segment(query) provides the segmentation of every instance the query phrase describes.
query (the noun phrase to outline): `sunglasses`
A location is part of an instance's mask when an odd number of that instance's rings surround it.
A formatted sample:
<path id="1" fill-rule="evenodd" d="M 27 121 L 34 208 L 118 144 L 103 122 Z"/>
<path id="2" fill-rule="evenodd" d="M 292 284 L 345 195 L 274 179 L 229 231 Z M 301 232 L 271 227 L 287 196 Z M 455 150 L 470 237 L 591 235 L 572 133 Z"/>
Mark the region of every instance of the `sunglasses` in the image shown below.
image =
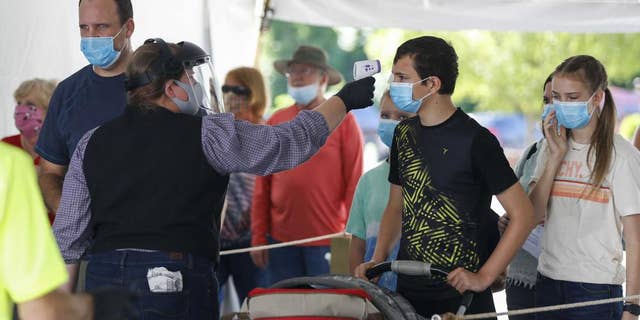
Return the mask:
<path id="1" fill-rule="evenodd" d="M 239 86 L 223 85 L 222 88 L 222 92 L 225 93 L 231 92 L 237 95 L 248 96 L 251 94 L 251 90 L 248 88 L 243 86 Z"/>

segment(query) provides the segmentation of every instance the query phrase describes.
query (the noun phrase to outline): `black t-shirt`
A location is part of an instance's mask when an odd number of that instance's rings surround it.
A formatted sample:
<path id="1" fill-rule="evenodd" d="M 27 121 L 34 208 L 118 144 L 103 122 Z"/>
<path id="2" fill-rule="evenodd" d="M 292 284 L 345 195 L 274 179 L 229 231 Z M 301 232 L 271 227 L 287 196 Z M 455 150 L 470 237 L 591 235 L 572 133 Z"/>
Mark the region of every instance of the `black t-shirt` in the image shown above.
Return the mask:
<path id="1" fill-rule="evenodd" d="M 489 243 L 496 227 L 490 209 L 491 196 L 502 192 L 518 181 L 510 167 L 497 140 L 491 133 L 459 109 L 449 119 L 436 126 L 422 126 L 418 116 L 401 122 L 396 129 L 391 149 L 389 182 L 402 186 L 403 203 L 401 244 L 398 259 L 424 261 L 452 270 L 460 266 L 472 271 L 477 271 L 488 255 Z M 402 294 L 425 299 L 443 299 L 456 296 L 457 292 L 441 278 L 427 279 L 408 276 L 398 276 L 398 289 Z"/>

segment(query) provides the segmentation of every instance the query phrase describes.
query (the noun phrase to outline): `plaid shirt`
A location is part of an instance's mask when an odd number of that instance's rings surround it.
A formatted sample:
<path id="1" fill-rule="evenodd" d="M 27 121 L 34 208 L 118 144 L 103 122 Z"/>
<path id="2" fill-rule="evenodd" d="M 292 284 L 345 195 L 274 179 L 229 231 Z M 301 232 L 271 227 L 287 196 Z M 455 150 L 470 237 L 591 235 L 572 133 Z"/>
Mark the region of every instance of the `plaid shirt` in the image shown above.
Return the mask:
<path id="1" fill-rule="evenodd" d="M 203 117 L 202 124 L 202 150 L 210 165 L 221 174 L 229 174 L 233 172 L 244 172 L 259 175 L 265 175 L 292 168 L 310 158 L 325 142 L 330 132 L 322 115 L 314 111 L 302 111 L 299 116 L 289 122 L 276 126 L 270 126 L 254 124 L 244 121 L 236 121 L 231 113 L 214 114 Z M 83 170 L 83 161 L 85 149 L 96 128 L 86 133 L 79 142 L 73 154 L 64 182 L 60 204 L 53 227 L 54 233 L 64 259 L 66 263 L 76 263 L 89 246 L 92 235 L 88 227 L 91 217 L 91 199 Z"/>

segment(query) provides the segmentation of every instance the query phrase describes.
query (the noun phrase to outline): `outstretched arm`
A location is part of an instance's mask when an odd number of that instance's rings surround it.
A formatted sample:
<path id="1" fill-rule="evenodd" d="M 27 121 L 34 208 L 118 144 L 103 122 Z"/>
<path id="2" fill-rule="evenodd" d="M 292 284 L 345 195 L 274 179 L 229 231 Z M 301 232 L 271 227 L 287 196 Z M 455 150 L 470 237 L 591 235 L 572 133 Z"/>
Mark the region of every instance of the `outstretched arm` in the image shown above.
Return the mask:
<path id="1" fill-rule="evenodd" d="M 256 125 L 247 122 L 235 121 L 232 114 L 217 114 L 204 117 L 202 127 L 202 143 L 203 151 L 212 167 L 221 173 L 225 174 L 233 172 L 246 172 L 259 175 L 265 175 L 293 168 L 313 156 L 325 142 L 329 134 L 342 120 L 348 110 L 366 107 L 372 104 L 373 90 L 373 78 L 366 78 L 347 84 L 338 94 L 323 103 L 312 111 L 302 111 L 294 120 L 275 126 Z"/>

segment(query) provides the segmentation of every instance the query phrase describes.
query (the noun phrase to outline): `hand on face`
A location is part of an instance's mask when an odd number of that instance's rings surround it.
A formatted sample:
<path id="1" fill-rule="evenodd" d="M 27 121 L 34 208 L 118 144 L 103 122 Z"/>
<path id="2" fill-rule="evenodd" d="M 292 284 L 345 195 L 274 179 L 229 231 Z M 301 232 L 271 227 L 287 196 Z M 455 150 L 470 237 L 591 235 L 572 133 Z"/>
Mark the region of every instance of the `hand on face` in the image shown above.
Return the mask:
<path id="1" fill-rule="evenodd" d="M 568 149 L 567 133 L 567 129 L 558 124 L 555 110 L 552 110 L 547 116 L 544 121 L 543 125 L 546 139 L 549 146 L 550 153 L 551 159 L 557 161 L 561 161 L 564 157 Z"/>

